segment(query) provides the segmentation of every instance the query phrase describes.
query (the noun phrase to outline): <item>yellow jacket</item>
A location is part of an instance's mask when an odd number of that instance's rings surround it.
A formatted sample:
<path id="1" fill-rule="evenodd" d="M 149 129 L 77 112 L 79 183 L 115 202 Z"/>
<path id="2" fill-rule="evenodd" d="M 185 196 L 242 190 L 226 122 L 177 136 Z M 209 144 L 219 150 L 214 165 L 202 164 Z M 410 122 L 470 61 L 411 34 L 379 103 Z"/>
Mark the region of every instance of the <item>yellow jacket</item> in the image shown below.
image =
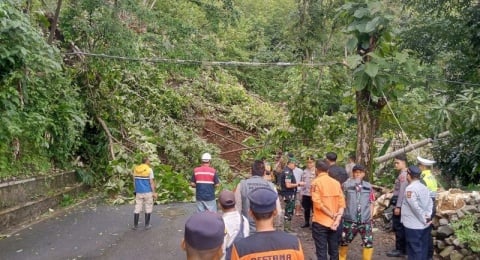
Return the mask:
<path id="1" fill-rule="evenodd" d="M 426 170 L 422 171 L 422 178 L 425 183 L 425 184 L 430 191 L 433 192 L 437 192 L 438 186 L 435 176 L 431 173 L 431 170 Z"/>

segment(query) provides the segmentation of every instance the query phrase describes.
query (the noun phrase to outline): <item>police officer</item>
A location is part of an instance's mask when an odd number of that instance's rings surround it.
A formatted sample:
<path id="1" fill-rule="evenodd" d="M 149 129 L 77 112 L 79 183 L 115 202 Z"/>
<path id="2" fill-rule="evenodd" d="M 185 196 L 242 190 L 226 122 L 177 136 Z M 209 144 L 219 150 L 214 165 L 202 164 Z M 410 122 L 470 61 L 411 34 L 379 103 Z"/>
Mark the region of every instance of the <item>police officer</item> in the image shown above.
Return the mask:
<path id="1" fill-rule="evenodd" d="M 392 225 L 395 232 L 395 249 L 387 253 L 387 256 L 392 257 L 400 257 L 406 254 L 405 233 L 403 224 L 401 222 L 401 210 L 402 204 L 404 199 L 405 189 L 408 184 L 407 179 L 407 159 L 405 154 L 399 154 L 394 159 L 394 168 L 400 172 L 395 182 L 392 200 L 391 198 L 391 203 L 394 207 L 394 213 L 392 219 Z"/>
<path id="2" fill-rule="evenodd" d="M 428 237 L 432 235 L 428 233 L 431 222 L 431 217 L 433 205 L 428 188 L 420 182 L 421 174 L 421 170 L 416 166 L 409 166 L 407 172 L 407 177 L 409 184 L 405 191 L 405 197 L 402 206 L 401 220 L 405 228 L 407 250 L 408 260 L 422 260 L 427 259 L 428 249 Z"/>
<path id="3" fill-rule="evenodd" d="M 430 193 L 430 198 L 432 199 L 433 205 L 432 213 L 431 217 L 432 221 L 436 213 L 436 195 L 438 188 L 437 180 L 431 171 L 431 168 L 435 162 L 435 161 L 427 159 L 417 156 L 418 166 L 422 172 L 421 175 L 421 180 L 424 185 L 429 189 Z M 433 259 L 433 237 L 429 235 L 429 239 L 428 258 L 426 259 Z M 431 233 L 432 225 L 430 225 L 428 233 Z"/>

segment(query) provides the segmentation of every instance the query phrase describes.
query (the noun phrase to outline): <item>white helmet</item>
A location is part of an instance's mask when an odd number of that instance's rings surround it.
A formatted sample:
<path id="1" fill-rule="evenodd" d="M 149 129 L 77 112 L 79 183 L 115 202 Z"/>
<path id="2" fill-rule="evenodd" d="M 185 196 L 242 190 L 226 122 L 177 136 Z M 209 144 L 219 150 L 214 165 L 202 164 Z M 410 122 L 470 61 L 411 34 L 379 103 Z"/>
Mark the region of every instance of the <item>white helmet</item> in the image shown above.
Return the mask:
<path id="1" fill-rule="evenodd" d="M 212 158 L 210 153 L 204 153 L 201 158 L 202 161 L 206 161 L 207 162 L 211 160 Z"/>
<path id="2" fill-rule="evenodd" d="M 417 160 L 418 160 L 420 164 L 427 166 L 432 166 L 435 162 L 436 164 L 436 161 L 423 158 L 419 156 L 417 156 Z"/>

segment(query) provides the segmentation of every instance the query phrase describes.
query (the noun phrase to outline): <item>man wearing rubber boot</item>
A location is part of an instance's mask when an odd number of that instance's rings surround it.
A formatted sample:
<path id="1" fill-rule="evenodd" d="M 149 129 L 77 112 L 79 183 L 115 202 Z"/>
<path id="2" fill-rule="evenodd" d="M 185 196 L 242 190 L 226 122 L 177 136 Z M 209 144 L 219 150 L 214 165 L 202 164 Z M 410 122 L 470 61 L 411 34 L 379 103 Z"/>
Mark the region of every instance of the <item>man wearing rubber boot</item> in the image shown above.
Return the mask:
<path id="1" fill-rule="evenodd" d="M 284 199 L 285 204 L 284 225 L 284 231 L 291 231 L 291 222 L 294 211 L 295 205 L 295 196 L 297 187 L 302 186 L 304 183 L 297 181 L 295 178 L 293 171 L 296 165 L 296 160 L 293 158 L 289 158 L 287 165 L 284 169 L 280 177 L 280 182 L 281 190 L 280 194 Z"/>
<path id="2" fill-rule="evenodd" d="M 343 215 L 345 204 L 344 196 L 339 182 L 327 174 L 328 166 L 323 160 L 317 160 L 316 165 L 316 171 L 317 177 L 312 181 L 311 188 L 311 193 L 314 212 L 312 222 L 312 234 L 315 244 L 317 259 L 327 259 L 327 252 L 331 259 L 338 259 L 339 256 L 338 247 L 339 238 L 337 230 Z"/>
<path id="3" fill-rule="evenodd" d="M 372 220 L 375 198 L 373 189 L 370 183 L 363 180 L 365 176 L 365 168 L 361 165 L 355 164 L 352 169 L 353 178 L 348 179 L 342 186 L 346 200 L 346 208 L 343 217 L 343 229 L 340 249 L 339 250 L 339 260 L 347 260 L 348 246 L 359 232 L 362 238 L 363 254 L 363 260 L 371 260 L 373 253 L 373 243 Z"/>
<path id="4" fill-rule="evenodd" d="M 400 154 L 395 157 L 394 162 L 394 168 L 400 172 L 395 182 L 393 196 L 390 203 L 394 205 L 394 213 L 392 219 L 393 230 L 395 231 L 395 249 L 387 253 L 387 256 L 392 257 L 401 257 L 406 255 L 406 251 L 405 232 L 404 227 L 401 221 L 401 209 L 405 194 L 405 189 L 408 184 L 407 179 L 407 159 L 405 154 Z"/>
<path id="5" fill-rule="evenodd" d="M 139 215 L 145 205 L 145 229 L 151 228 L 150 220 L 153 207 L 153 202 L 157 197 L 157 193 L 155 193 L 155 189 L 154 176 L 153 171 L 150 166 L 150 160 L 147 158 L 143 158 L 142 163 L 134 168 L 133 173 L 133 181 L 135 197 L 134 221 L 134 225 L 133 229 L 138 229 Z"/>

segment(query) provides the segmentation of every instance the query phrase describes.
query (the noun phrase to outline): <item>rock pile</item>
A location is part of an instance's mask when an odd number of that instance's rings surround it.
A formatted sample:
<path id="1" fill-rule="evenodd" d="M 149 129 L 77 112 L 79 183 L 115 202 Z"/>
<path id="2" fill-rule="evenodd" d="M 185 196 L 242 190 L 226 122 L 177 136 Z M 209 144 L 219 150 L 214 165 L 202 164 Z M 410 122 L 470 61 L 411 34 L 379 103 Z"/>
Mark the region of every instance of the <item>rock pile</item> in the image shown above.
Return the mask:
<path id="1" fill-rule="evenodd" d="M 461 243 L 459 239 L 455 236 L 454 230 L 450 224 L 463 218 L 467 215 L 473 215 L 477 221 L 477 223 L 480 223 L 480 193 L 476 191 L 468 193 L 458 189 L 451 189 L 448 191 L 442 192 L 437 195 L 437 211 L 436 216 L 433 221 L 434 227 L 432 234 L 434 238 L 434 248 L 440 259 L 461 260 L 459 259 L 474 260 L 480 259 L 480 254 L 473 252 L 467 244 Z"/>
<path id="2" fill-rule="evenodd" d="M 459 220 L 468 215 L 473 215 L 477 221 L 477 225 L 480 224 L 480 193 L 476 191 L 468 193 L 458 189 L 450 189 L 450 190 L 438 193 L 436 200 L 437 210 L 435 218 L 433 220 L 434 229 L 432 233 L 436 255 L 436 259 L 457 260 L 464 259 L 469 260 L 480 260 L 480 253 L 472 251 L 469 245 L 462 243 L 455 235 L 454 229 L 452 228 L 451 223 Z M 388 208 L 393 193 L 386 193 L 379 196 L 375 203 L 374 216 L 377 218 L 381 217 L 388 220 L 391 209 Z"/>

